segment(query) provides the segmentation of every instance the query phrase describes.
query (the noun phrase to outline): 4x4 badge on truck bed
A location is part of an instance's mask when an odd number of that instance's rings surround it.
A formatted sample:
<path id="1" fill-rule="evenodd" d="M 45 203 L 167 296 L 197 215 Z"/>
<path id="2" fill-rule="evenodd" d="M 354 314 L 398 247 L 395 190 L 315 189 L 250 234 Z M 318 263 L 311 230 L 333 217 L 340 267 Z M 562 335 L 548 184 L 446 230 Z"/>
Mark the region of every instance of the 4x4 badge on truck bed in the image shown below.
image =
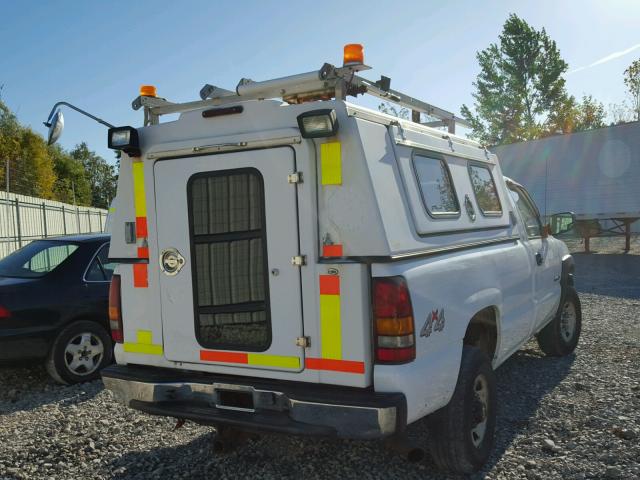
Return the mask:
<path id="1" fill-rule="evenodd" d="M 437 310 L 439 309 L 434 310 L 428 315 L 425 323 L 420 332 L 420 337 L 429 337 L 433 331 L 443 331 L 445 324 L 445 317 L 444 308 Z"/>

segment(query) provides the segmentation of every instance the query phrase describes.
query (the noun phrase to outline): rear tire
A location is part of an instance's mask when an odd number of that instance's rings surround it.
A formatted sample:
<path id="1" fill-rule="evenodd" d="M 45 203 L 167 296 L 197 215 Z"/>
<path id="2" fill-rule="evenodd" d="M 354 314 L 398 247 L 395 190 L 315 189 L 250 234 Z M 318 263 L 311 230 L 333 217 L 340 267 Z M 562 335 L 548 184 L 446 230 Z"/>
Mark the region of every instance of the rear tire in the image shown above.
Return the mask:
<path id="1" fill-rule="evenodd" d="M 100 377 L 100 370 L 112 362 L 113 354 L 113 348 L 111 339 L 105 328 L 96 322 L 82 320 L 74 322 L 63 329 L 55 339 L 49 353 L 46 363 L 46 368 L 50 376 L 57 382 L 61 384 L 71 384 L 95 380 Z"/>
<path id="2" fill-rule="evenodd" d="M 578 343 L 581 331 L 581 324 L 582 320 L 580 300 L 576 291 L 573 287 L 566 287 L 566 292 L 562 299 L 562 304 L 559 308 L 555 318 L 540 331 L 537 335 L 538 344 L 541 350 L 548 356 L 564 356 L 572 353 L 575 349 Z"/>
<path id="3" fill-rule="evenodd" d="M 493 446 L 496 418 L 496 384 L 495 377 L 489 358 L 478 347 L 464 346 L 460 370 L 454 393 L 448 405 L 427 417 L 429 450 L 438 468 L 459 474 L 470 474 L 481 468 L 489 458 Z"/>

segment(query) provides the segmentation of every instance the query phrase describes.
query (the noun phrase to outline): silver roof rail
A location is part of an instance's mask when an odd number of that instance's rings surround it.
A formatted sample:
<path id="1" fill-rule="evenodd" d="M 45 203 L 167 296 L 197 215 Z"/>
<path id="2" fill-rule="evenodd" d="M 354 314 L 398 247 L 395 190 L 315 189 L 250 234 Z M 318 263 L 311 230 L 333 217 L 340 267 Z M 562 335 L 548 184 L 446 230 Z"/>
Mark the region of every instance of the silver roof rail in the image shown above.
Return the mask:
<path id="1" fill-rule="evenodd" d="M 174 103 L 158 97 L 139 96 L 132 103 L 132 109 L 137 110 L 144 107 L 145 125 L 157 124 L 161 115 L 182 112 L 209 107 L 221 106 L 247 100 L 261 100 L 275 98 L 280 98 L 285 102 L 294 104 L 317 100 L 328 100 L 332 98 L 343 99 L 361 94 L 368 94 L 411 110 L 413 122 L 420 123 L 421 112 L 438 120 L 424 123 L 429 126 L 446 126 L 450 134 L 455 132 L 455 125 L 471 126 L 465 120 L 450 112 L 390 88 L 390 78 L 383 76 L 378 81 L 374 82 L 361 77 L 355 73 L 371 68 L 362 64 L 339 67 L 326 63 L 318 70 L 264 81 L 254 81 L 242 78 L 236 87 L 235 92 L 207 84 L 200 91 L 201 100 L 182 103 Z"/>

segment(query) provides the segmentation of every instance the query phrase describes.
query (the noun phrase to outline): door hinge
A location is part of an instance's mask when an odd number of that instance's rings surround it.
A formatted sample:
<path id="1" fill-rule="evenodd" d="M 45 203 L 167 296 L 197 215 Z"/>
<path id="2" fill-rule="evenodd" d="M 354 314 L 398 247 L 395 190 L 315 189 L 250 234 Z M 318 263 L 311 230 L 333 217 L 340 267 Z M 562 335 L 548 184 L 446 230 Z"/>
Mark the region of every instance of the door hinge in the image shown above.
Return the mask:
<path id="1" fill-rule="evenodd" d="M 300 256 L 296 256 L 292 257 L 291 261 L 292 265 L 297 266 L 303 266 L 307 264 L 307 256 L 305 255 L 298 255 Z"/>
<path id="2" fill-rule="evenodd" d="M 296 340 L 296 346 L 304 348 L 307 348 L 311 346 L 311 341 L 309 336 L 303 336 L 301 337 L 297 337 Z"/>
<path id="3" fill-rule="evenodd" d="M 301 172 L 296 172 L 292 173 L 287 176 L 288 183 L 293 184 L 303 183 L 303 173 Z"/>

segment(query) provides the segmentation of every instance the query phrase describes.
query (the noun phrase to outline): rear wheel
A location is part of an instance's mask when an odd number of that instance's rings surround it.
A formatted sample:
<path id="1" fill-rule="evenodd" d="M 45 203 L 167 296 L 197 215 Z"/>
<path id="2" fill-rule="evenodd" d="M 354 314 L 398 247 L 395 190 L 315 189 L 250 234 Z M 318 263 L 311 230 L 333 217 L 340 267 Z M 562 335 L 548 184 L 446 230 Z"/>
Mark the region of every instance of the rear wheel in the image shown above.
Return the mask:
<path id="1" fill-rule="evenodd" d="M 453 396 L 447 406 L 434 413 L 427 419 L 429 431 L 429 449 L 436 464 L 442 469 L 461 474 L 469 474 L 481 468 L 488 459 L 493 445 L 496 416 L 496 387 L 495 376 L 489 358 L 478 347 L 464 346 L 459 376 Z"/>
<path id="2" fill-rule="evenodd" d="M 90 381 L 99 377 L 99 371 L 105 366 L 111 363 L 113 354 L 111 339 L 104 327 L 95 322 L 87 321 L 79 321 L 71 324 L 61 331 L 52 346 L 46 364 L 47 371 L 58 383 L 69 384 Z"/>
<path id="3" fill-rule="evenodd" d="M 581 331 L 581 322 L 582 318 L 580 301 L 577 293 L 573 287 L 567 287 L 562 303 L 554 319 L 538 333 L 537 337 L 538 345 L 545 354 L 551 356 L 564 356 L 572 353 L 575 349 L 578 343 Z"/>

